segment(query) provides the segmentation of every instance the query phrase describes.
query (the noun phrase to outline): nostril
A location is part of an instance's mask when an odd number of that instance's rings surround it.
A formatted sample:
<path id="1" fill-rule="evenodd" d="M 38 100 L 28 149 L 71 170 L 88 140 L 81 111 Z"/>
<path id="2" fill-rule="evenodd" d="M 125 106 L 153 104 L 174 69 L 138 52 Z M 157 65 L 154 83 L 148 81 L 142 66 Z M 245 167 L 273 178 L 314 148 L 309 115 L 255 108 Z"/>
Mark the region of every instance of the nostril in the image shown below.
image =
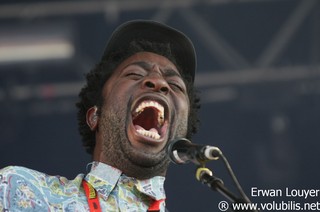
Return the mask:
<path id="1" fill-rule="evenodd" d="M 166 93 L 170 90 L 166 87 L 161 87 L 160 91 L 164 93 Z"/>
<path id="2" fill-rule="evenodd" d="M 144 83 L 146 84 L 145 85 L 150 88 L 154 88 L 155 86 L 152 82 L 148 81 Z"/>
<path id="3" fill-rule="evenodd" d="M 162 80 L 156 79 L 152 80 L 150 79 L 145 81 L 144 81 L 143 85 L 145 88 L 153 90 L 158 92 L 167 93 L 169 92 L 169 88 L 166 83 Z"/>

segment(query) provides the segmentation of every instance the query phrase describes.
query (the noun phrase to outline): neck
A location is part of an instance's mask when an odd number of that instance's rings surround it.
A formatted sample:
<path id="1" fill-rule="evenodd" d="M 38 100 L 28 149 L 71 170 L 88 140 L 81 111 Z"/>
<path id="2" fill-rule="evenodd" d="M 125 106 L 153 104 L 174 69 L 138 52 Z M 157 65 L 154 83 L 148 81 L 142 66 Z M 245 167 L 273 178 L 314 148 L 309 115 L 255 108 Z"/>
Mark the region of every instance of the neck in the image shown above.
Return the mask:
<path id="1" fill-rule="evenodd" d="M 129 177 L 133 177 L 140 180 L 149 179 L 156 176 L 163 176 L 163 178 L 166 174 L 169 163 L 169 159 L 165 159 L 160 162 L 160 163 L 150 166 L 143 166 L 135 163 L 129 159 L 124 157 L 115 157 L 117 158 L 111 157 L 105 157 L 105 153 L 104 155 L 102 151 L 100 158 L 94 158 L 95 161 L 98 161 L 107 164 L 120 170 L 127 176 Z"/>

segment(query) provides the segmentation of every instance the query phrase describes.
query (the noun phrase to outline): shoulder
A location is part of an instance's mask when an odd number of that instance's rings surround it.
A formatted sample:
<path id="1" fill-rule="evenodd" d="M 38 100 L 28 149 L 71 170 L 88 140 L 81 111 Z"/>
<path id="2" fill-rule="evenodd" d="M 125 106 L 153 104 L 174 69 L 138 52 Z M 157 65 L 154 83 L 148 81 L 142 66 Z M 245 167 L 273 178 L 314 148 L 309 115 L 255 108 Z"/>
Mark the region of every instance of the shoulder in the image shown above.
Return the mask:
<path id="1" fill-rule="evenodd" d="M 27 194 L 34 193 L 39 193 L 42 189 L 42 187 L 46 185 L 47 177 L 48 179 L 47 175 L 38 171 L 24 167 L 18 166 L 9 166 L 0 170 L 0 191 L 10 194 L 16 193 L 17 196 L 20 191 L 20 194 L 25 193 L 29 193 Z"/>
<path id="2" fill-rule="evenodd" d="M 29 184 L 34 186 L 31 187 L 37 187 L 45 182 L 48 177 L 48 175 L 38 171 L 24 167 L 18 166 L 9 166 L 0 170 L 0 184 L 6 184 L 11 187 L 15 187 L 20 185 L 24 185 Z"/>
<path id="3" fill-rule="evenodd" d="M 17 180 L 22 180 L 30 182 L 34 184 L 34 185 L 49 186 L 53 183 L 56 187 L 58 183 L 64 186 L 68 184 L 73 183 L 81 182 L 83 178 L 83 174 L 79 174 L 76 178 L 72 180 L 68 180 L 67 178 L 57 175 L 51 175 L 28 168 L 20 166 L 9 166 L 2 169 L 0 169 L 0 182 L 7 181 L 12 181 L 12 179 Z"/>
<path id="4" fill-rule="evenodd" d="M 76 178 L 72 180 L 68 180 L 67 178 L 57 175 L 49 175 L 29 168 L 18 166 L 8 166 L 0 170 L 0 184 L 6 184 L 11 187 L 16 187 L 20 185 L 27 185 L 31 188 L 37 189 L 43 191 L 48 190 L 51 194 L 56 192 L 60 193 L 61 190 L 65 190 L 62 187 L 66 188 L 71 187 L 75 188 L 80 187 L 82 180 L 84 176 L 83 174 L 79 174 Z"/>
<path id="5" fill-rule="evenodd" d="M 43 178 L 44 174 L 24 167 L 14 166 L 9 166 L 0 170 L 0 208 L 7 210 L 22 210 L 27 211 L 35 209 L 46 209 L 47 207 L 46 203 L 42 197 L 42 193 L 39 184 L 41 183 L 40 179 Z"/>
<path id="6" fill-rule="evenodd" d="M 45 174 L 25 167 L 17 166 L 9 166 L 2 169 L 0 169 L 0 179 L 6 178 L 12 176 L 18 176 L 22 178 L 26 177 L 29 178 L 34 178 L 39 177 L 45 175 Z"/>
<path id="7" fill-rule="evenodd" d="M 25 167 L 15 166 L 9 166 L 0 170 L 0 209 L 3 203 L 2 207 L 6 209 L 33 210 L 31 211 L 40 210 L 47 210 L 49 201 L 55 201 L 62 198 L 66 195 L 66 190 L 67 188 L 68 195 L 77 193 L 81 182 L 83 177 L 79 175 L 73 180 L 68 181 L 65 177 L 55 176 L 51 176 L 41 172 L 31 169 Z"/>

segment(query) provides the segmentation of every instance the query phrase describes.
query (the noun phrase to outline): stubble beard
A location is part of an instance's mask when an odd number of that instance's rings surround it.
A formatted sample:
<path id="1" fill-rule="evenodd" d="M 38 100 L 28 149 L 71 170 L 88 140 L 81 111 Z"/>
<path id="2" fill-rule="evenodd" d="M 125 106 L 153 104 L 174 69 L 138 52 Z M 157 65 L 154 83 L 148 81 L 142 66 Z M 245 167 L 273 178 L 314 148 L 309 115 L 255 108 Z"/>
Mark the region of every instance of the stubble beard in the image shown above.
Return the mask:
<path id="1" fill-rule="evenodd" d="M 112 112 L 102 111 L 100 122 L 99 130 L 101 131 L 103 139 L 103 154 L 106 159 L 108 164 L 122 171 L 125 175 L 139 179 L 147 179 L 156 176 L 164 176 L 169 164 L 169 160 L 164 149 L 156 154 L 144 152 L 136 149 L 132 146 L 128 140 L 126 133 L 126 111 L 120 110 L 121 111 Z"/>

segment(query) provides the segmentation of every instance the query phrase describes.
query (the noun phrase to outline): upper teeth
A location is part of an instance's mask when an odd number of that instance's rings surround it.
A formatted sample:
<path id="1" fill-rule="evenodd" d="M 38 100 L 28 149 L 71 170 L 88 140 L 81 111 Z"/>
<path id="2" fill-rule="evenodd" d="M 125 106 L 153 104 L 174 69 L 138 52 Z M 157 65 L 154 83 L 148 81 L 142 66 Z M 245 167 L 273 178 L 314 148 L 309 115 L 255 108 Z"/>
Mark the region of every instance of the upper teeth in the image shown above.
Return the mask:
<path id="1" fill-rule="evenodd" d="M 164 107 L 157 102 L 155 101 L 144 101 L 136 108 L 135 112 L 136 114 L 140 114 L 144 109 L 148 107 L 152 107 L 156 108 L 159 112 L 158 113 L 158 122 L 161 126 L 163 124 L 164 120 Z"/>

